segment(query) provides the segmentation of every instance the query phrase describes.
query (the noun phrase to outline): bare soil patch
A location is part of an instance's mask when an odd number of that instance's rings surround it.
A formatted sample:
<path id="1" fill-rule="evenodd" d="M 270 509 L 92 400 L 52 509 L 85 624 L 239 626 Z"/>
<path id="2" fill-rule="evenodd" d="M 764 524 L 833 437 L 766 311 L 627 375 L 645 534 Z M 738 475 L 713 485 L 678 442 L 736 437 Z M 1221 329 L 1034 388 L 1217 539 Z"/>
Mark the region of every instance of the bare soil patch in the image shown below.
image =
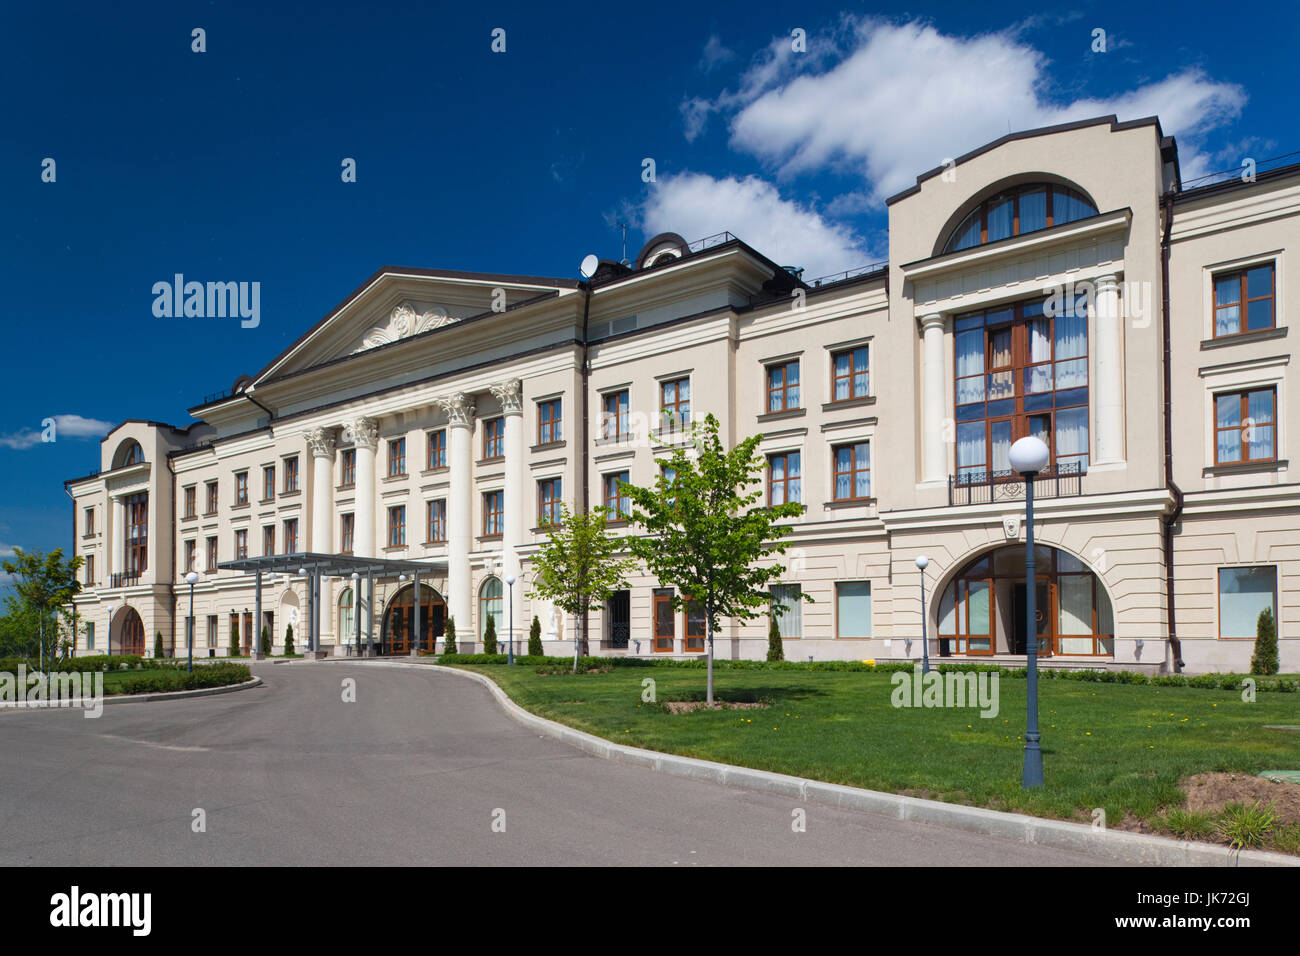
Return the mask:
<path id="1" fill-rule="evenodd" d="M 669 713 L 676 714 L 688 713 L 710 708 L 706 701 L 669 701 L 662 704 Z M 718 710 L 740 710 L 765 709 L 770 705 L 760 702 L 742 702 L 716 701 L 711 709 Z"/>
<path id="2" fill-rule="evenodd" d="M 1214 772 L 1194 775 L 1183 780 L 1180 785 L 1188 794 L 1187 809 L 1194 812 L 1218 813 L 1228 803 L 1252 804 L 1257 801 L 1263 806 L 1274 804 L 1279 826 L 1300 822 L 1300 784 L 1239 773 Z"/>

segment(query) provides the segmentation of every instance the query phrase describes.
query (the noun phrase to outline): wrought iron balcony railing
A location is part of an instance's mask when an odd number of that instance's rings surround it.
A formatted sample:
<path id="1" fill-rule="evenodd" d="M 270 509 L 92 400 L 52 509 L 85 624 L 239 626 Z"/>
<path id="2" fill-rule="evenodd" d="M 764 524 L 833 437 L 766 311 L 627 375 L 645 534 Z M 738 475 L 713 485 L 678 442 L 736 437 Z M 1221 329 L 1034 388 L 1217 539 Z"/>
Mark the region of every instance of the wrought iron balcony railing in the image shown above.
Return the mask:
<path id="1" fill-rule="evenodd" d="M 129 570 L 122 572 L 115 572 L 110 575 L 110 587 L 115 588 L 130 586 L 138 583 L 142 573 L 138 570 Z"/>
<path id="2" fill-rule="evenodd" d="M 1025 497 L 1025 481 L 1021 474 L 1009 471 L 988 472 L 977 471 L 948 477 L 949 506 L 993 503 L 1009 500 L 1019 500 Z M 1034 480 L 1035 498 L 1052 498 L 1078 496 L 1082 494 L 1082 477 L 1085 471 L 1075 463 L 1061 463 L 1053 468 L 1039 473 Z"/>

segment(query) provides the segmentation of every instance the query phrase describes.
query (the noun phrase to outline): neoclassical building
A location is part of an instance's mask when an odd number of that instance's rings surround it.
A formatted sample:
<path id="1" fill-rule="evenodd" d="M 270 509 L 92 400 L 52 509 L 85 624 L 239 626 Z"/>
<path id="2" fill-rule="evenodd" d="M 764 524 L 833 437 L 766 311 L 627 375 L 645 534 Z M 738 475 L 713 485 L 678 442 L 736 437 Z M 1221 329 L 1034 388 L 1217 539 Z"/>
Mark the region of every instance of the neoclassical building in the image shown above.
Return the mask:
<path id="1" fill-rule="evenodd" d="M 183 656 L 192 571 L 196 655 L 219 655 L 267 627 L 278 651 L 290 626 L 301 649 L 313 606 L 295 555 L 331 555 L 368 573 L 324 575 L 316 621 L 321 649 L 335 654 L 427 648 L 453 614 L 461 643 L 479 642 L 489 616 L 504 640 L 510 615 L 519 640 L 536 614 L 551 654 L 571 652 L 576 624 L 530 593 L 531 558 L 559 506 L 626 508 L 618 483 L 650 484 L 692 420 L 716 414 L 728 442 L 761 432 L 769 502 L 800 501 L 777 596 L 811 595 L 777 615 L 789 659 L 919 659 L 924 622 L 930 653 L 1012 662 L 1025 656 L 1024 486 L 1006 457 L 1015 438 L 1039 435 L 1052 453 L 1035 486 L 1037 640 L 1047 665 L 1202 671 L 1248 668 L 1259 611 L 1277 616 L 1283 670 L 1300 670 L 1300 486 L 1289 474 L 1289 449 L 1300 445 L 1288 323 L 1300 283 L 1300 165 L 1188 188 L 1181 182 L 1176 144 L 1153 118 L 1124 123 L 1104 118 L 1007 135 L 932 171 L 889 200 L 889 263 L 814 281 L 727 233 L 691 243 L 672 233 L 653 237 L 632 264 L 603 260 L 587 280 L 383 267 L 260 371 L 192 408 L 188 427 L 127 420 L 103 441 L 98 472 L 68 481 L 86 584 L 75 603 L 89 626 L 78 652 L 152 651 L 154 635 Z M 587 622 L 593 654 L 686 656 L 703 652 L 703 627 L 694 613 L 673 611 L 671 589 L 641 573 Z M 768 624 L 727 622 L 716 646 L 719 656 L 762 657 Z M 260 603 L 248 567 L 274 555 L 261 576 Z"/>

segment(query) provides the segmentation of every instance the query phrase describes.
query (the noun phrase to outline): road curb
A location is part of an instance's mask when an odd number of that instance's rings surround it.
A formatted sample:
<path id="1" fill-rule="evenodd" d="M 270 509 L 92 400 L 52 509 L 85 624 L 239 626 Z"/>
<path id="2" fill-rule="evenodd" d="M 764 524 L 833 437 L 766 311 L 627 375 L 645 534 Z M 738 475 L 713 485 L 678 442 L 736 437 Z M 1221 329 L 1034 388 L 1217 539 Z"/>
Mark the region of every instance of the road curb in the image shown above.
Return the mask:
<path id="1" fill-rule="evenodd" d="M 248 681 L 217 687 L 168 692 L 153 692 L 144 694 L 104 696 L 101 701 L 104 705 L 141 703 L 211 696 L 251 689 L 264 684 L 260 677 L 254 677 Z M 16 713 L 55 710 L 84 709 L 86 698 L 78 698 L 56 706 L 43 704 L 39 706 L 0 706 L 0 713 L 11 712 Z M 97 703 L 93 699 L 89 703 Z"/>
<path id="2" fill-rule="evenodd" d="M 476 672 L 435 665 L 383 662 L 382 666 L 425 667 L 466 676 L 486 686 L 509 716 L 526 726 L 594 756 L 729 786 L 911 821 L 947 827 L 1059 849 L 1105 855 L 1119 864 L 1158 866 L 1245 867 L 1300 867 L 1299 858 L 1267 851 L 1245 850 L 1236 853 L 1225 847 L 1120 831 L 1098 829 L 1086 825 L 868 790 L 670 754 L 618 744 L 531 713 L 512 700 L 493 680 Z"/>

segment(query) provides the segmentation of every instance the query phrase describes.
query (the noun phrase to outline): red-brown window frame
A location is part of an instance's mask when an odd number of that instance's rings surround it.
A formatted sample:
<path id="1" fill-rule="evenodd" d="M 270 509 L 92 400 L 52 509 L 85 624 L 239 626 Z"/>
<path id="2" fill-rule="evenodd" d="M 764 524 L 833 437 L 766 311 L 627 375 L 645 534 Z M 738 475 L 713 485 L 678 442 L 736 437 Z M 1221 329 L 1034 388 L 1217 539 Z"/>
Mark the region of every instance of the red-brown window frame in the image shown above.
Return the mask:
<path id="1" fill-rule="evenodd" d="M 437 429 L 426 432 L 426 470 L 435 470 L 447 467 L 447 446 L 445 429 Z"/>
<path id="2" fill-rule="evenodd" d="M 263 556 L 270 556 L 275 554 L 276 536 L 276 530 L 275 525 L 263 526 Z"/>
<path id="3" fill-rule="evenodd" d="M 406 465 L 406 437 L 397 437 L 389 440 L 387 444 L 388 452 L 388 477 L 403 477 L 407 476 Z"/>
<path id="4" fill-rule="evenodd" d="M 1020 197 L 1043 189 L 1046 193 L 1045 208 L 1046 221 L 1044 226 L 1025 235 L 1055 226 L 1054 199 L 1057 190 L 1073 193 L 1077 198 L 1091 203 L 1087 196 L 1078 190 L 1057 183 L 1035 182 L 1005 190 L 985 199 L 961 219 L 945 241 L 943 252 L 947 253 L 952 242 L 977 211 L 980 217 L 980 242 L 974 246 L 966 246 L 960 251 L 988 244 L 988 211 L 1009 197 L 1013 199 L 1012 233 L 1003 239 L 1020 236 Z"/>
<path id="5" fill-rule="evenodd" d="M 602 437 L 607 440 L 621 441 L 630 437 L 630 391 L 626 389 L 604 393 L 602 397 Z M 611 432 L 611 422 L 615 426 Z"/>
<path id="6" fill-rule="evenodd" d="M 235 472 L 235 496 L 234 505 L 244 505 L 249 503 L 248 490 L 248 471 Z"/>
<path id="7" fill-rule="evenodd" d="M 216 571 L 219 558 L 218 548 L 218 540 L 216 536 L 211 536 L 206 539 L 206 571 L 211 572 Z"/>
<path id="8" fill-rule="evenodd" d="M 1213 305 L 1211 320 L 1211 333 L 1213 338 L 1229 338 L 1233 336 L 1265 331 L 1277 328 L 1277 301 L 1276 296 L 1277 274 L 1276 261 L 1270 261 L 1228 270 L 1211 275 L 1211 285 Z M 1265 267 L 1269 268 L 1271 280 L 1269 295 L 1248 298 L 1247 273 Z M 1271 324 L 1263 329 L 1248 329 L 1249 303 L 1268 299 L 1271 303 L 1270 314 Z M 1220 281 L 1234 276 L 1238 279 L 1239 297 L 1237 302 L 1220 305 L 1218 301 L 1218 286 Z M 1237 332 L 1218 333 L 1217 315 L 1219 310 L 1237 306 L 1239 327 Z"/>
<path id="9" fill-rule="evenodd" d="M 800 381 L 792 384 L 790 381 L 789 370 L 792 365 L 797 370 L 800 364 L 798 359 L 772 363 L 764 366 L 764 381 L 767 398 L 764 413 L 773 413 L 794 410 L 800 408 L 801 404 L 790 404 L 788 400 L 791 389 L 800 390 L 799 400 L 802 401 L 802 375 Z M 777 370 L 781 372 L 781 383 L 778 387 L 772 385 L 772 373 Z M 780 406 L 774 408 L 772 404 L 775 395 L 780 395 Z"/>
<path id="10" fill-rule="evenodd" d="M 498 460 L 504 457 L 504 440 L 505 434 L 504 415 L 484 420 L 482 455 L 482 461 L 491 461 Z"/>
<path id="11" fill-rule="evenodd" d="M 672 608 L 674 593 L 673 589 L 656 588 L 652 593 L 652 638 L 655 653 L 672 653 L 675 649 L 676 623 L 676 615 Z M 660 619 L 660 603 L 668 603 L 669 611 L 665 618 L 672 623 L 673 631 L 666 638 L 659 634 L 658 627 Z M 666 639 L 666 646 L 661 646 Z"/>
<path id="12" fill-rule="evenodd" d="M 345 513 L 340 516 L 340 549 L 341 553 L 349 554 L 353 553 L 355 545 L 355 513 Z"/>
<path id="13" fill-rule="evenodd" d="M 501 536 L 503 532 L 504 508 L 504 490 L 485 491 L 482 498 L 483 504 L 483 537 L 495 538 Z"/>
<path id="14" fill-rule="evenodd" d="M 691 400 L 690 389 L 691 381 L 689 376 L 660 382 L 660 410 L 662 431 L 673 432 L 683 430 L 689 425 Z M 666 397 L 666 391 L 669 386 L 674 386 L 674 396 L 671 402 Z M 686 385 L 687 397 L 682 399 L 682 385 Z"/>
<path id="15" fill-rule="evenodd" d="M 858 445 L 867 445 L 869 461 L 871 441 L 867 440 L 837 444 L 832 446 L 831 462 L 832 466 L 832 500 L 839 501 L 870 501 L 872 486 L 871 466 L 869 462 L 865 468 L 859 467 L 856 451 Z M 869 492 L 864 496 L 851 495 L 844 497 L 837 496 L 837 480 L 840 475 L 848 475 L 850 491 L 855 490 L 857 486 L 856 481 L 857 474 L 866 472 Z M 838 452 L 844 448 L 849 448 L 851 453 L 850 468 L 846 471 L 840 471 L 838 460 L 839 456 Z"/>
<path id="16" fill-rule="evenodd" d="M 562 438 L 562 399 L 552 399 L 538 403 L 537 445 L 546 445 L 560 442 Z"/>
<path id="17" fill-rule="evenodd" d="M 263 501 L 269 501 L 274 499 L 275 495 L 275 465 L 271 465 L 263 467 L 264 477 L 264 486 Z"/>
<path id="18" fill-rule="evenodd" d="M 446 499 L 434 499 L 426 503 L 426 543 L 435 544 L 446 542 Z"/>
<path id="19" fill-rule="evenodd" d="M 774 506 L 773 487 L 779 483 L 783 488 L 783 503 L 789 503 L 791 500 L 789 496 L 789 485 L 792 480 L 800 481 L 800 494 L 794 503 L 802 503 L 802 497 L 801 492 L 802 470 L 801 451 L 797 450 L 768 454 L 767 485 L 767 505 L 770 507 Z M 773 461 L 778 458 L 785 459 L 785 466 L 784 470 L 785 478 L 781 479 L 774 478 Z M 792 478 L 790 471 L 790 456 L 796 456 L 800 462 L 799 474 Z"/>
<path id="20" fill-rule="evenodd" d="M 298 470 L 299 460 L 297 456 L 295 456 L 284 459 L 285 471 L 283 492 L 294 492 L 298 490 Z"/>
<path id="21" fill-rule="evenodd" d="M 294 518 L 284 520 L 283 524 L 284 540 L 284 553 L 291 554 L 297 552 L 298 532 L 298 519 Z"/>
<path id="22" fill-rule="evenodd" d="M 1214 427 L 1213 445 L 1216 465 L 1250 464 L 1276 461 L 1278 441 L 1277 404 L 1277 387 L 1273 385 L 1214 393 L 1212 407 Z M 1272 429 L 1271 453 L 1267 457 L 1249 458 L 1249 442 L 1244 433 L 1247 428 L 1255 427 L 1263 425 Z M 1272 419 L 1266 422 L 1252 421 L 1248 413 L 1250 394 L 1268 391 L 1272 396 Z M 1242 456 L 1234 461 L 1221 461 L 1219 457 L 1219 446 L 1218 437 L 1221 432 L 1239 431 Z M 1218 423 L 1218 406 L 1219 398 L 1237 397 L 1240 402 L 1240 425 L 1220 427 Z"/>
<path id="23" fill-rule="evenodd" d="M 834 350 L 831 355 L 831 390 L 830 399 L 831 403 L 850 401 L 861 398 L 869 397 L 870 391 L 870 345 L 860 345 L 849 348 Z M 866 373 L 868 378 L 866 390 L 858 394 L 856 388 L 855 355 L 859 352 L 866 352 L 867 368 Z M 836 371 L 837 361 L 840 357 L 845 355 L 849 356 L 849 371 L 847 375 L 841 375 Z M 837 386 L 841 380 L 846 380 L 848 384 L 848 395 L 843 398 L 836 398 Z"/>
<path id="24" fill-rule="evenodd" d="M 197 554 L 197 543 L 195 539 L 186 539 L 184 546 L 184 553 L 185 569 L 187 573 L 196 570 Z M 93 560 L 93 555 L 88 557 L 88 561 Z"/>
<path id="25" fill-rule="evenodd" d="M 195 486 L 189 486 L 184 489 L 184 518 L 193 518 L 197 516 L 197 490 Z"/>
<path id="26" fill-rule="evenodd" d="M 219 482 L 214 480 L 205 483 L 206 495 L 206 506 L 205 517 L 217 514 L 219 503 Z"/>
<path id="27" fill-rule="evenodd" d="M 148 568 L 148 492 L 142 492 L 129 496 L 125 501 L 127 544 L 127 552 L 126 556 L 127 570 L 137 573 L 144 573 Z"/>
<path id="28" fill-rule="evenodd" d="M 562 505 L 562 477 L 556 477 L 538 480 L 538 525 L 544 528 L 550 525 L 560 523 L 560 513 Z"/>
<path id="29" fill-rule="evenodd" d="M 388 507 L 388 547 L 401 547 L 406 545 L 406 505 L 396 505 Z"/>
<path id="30" fill-rule="evenodd" d="M 246 527 L 239 529 L 235 529 L 234 536 L 234 554 L 236 561 L 248 558 L 248 535 Z"/>
<path id="31" fill-rule="evenodd" d="M 607 473 L 602 476 L 602 493 L 608 521 L 619 521 L 626 520 L 628 515 L 622 506 L 622 501 L 628 498 L 628 506 L 630 510 L 630 497 L 621 493 L 620 482 L 630 482 L 630 471 L 624 471 Z M 611 486 L 615 494 L 610 494 Z"/>
<path id="32" fill-rule="evenodd" d="M 356 452 L 355 448 L 342 449 L 340 456 L 341 476 L 341 488 L 347 488 L 355 486 Z"/>

